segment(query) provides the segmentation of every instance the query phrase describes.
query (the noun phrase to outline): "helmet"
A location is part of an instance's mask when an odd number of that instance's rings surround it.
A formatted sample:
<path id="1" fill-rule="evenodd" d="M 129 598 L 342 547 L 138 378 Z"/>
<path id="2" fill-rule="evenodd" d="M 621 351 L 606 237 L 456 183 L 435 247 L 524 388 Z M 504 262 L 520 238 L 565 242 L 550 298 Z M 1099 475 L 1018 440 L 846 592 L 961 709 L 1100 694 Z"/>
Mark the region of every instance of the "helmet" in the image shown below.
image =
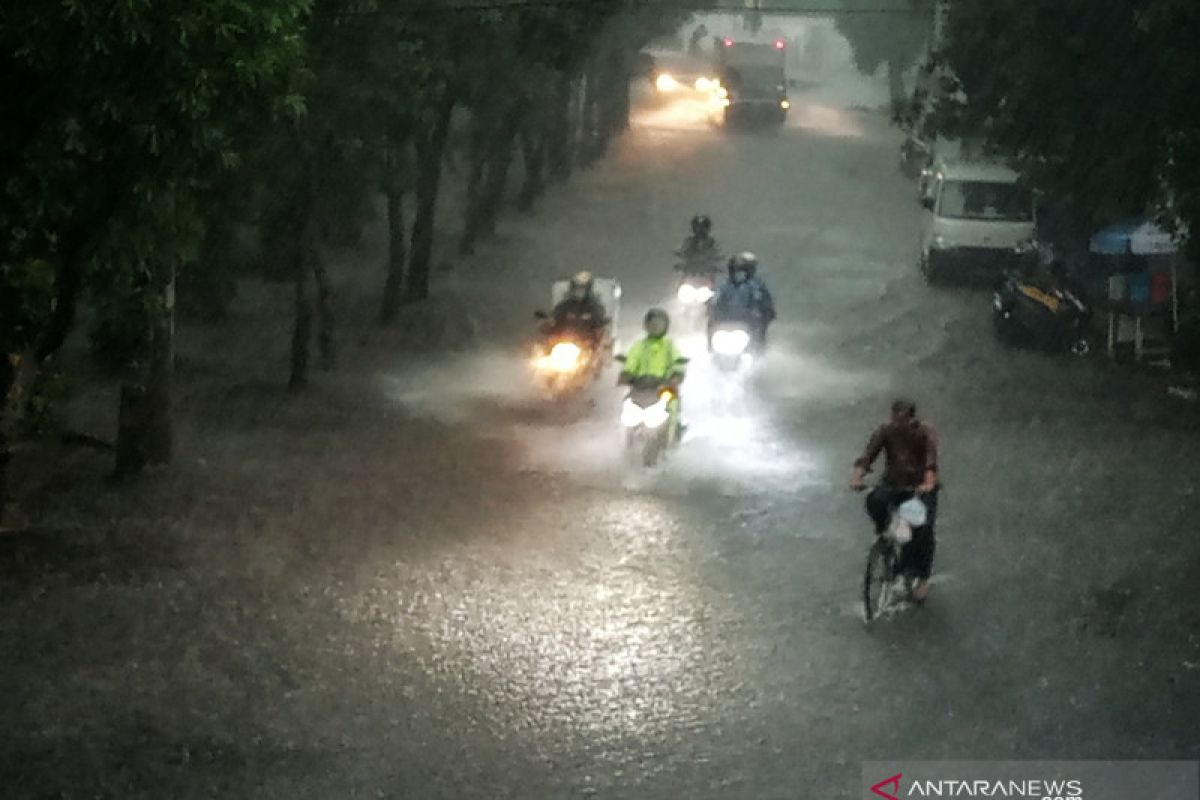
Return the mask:
<path id="1" fill-rule="evenodd" d="M 758 258 L 751 252 L 745 251 L 730 258 L 728 265 L 729 276 L 731 281 L 740 282 L 735 277 L 737 273 L 744 273 L 746 279 L 752 278 L 755 274 L 758 263 Z"/>
<path id="2" fill-rule="evenodd" d="M 571 297 L 578 299 L 584 299 L 591 295 L 594 285 L 594 279 L 591 273 L 587 271 L 580 271 L 573 276 L 570 280 L 568 292 Z"/>
<path id="3" fill-rule="evenodd" d="M 644 326 L 646 331 L 649 336 L 657 338 L 665 335 L 669 328 L 670 320 L 667 312 L 660 308 L 652 308 L 646 312 L 644 319 Z"/>
<path id="4" fill-rule="evenodd" d="M 702 214 L 698 214 L 691 219 L 691 228 L 694 235 L 702 237 L 707 235 L 711 232 L 712 222 L 708 216 Z"/>

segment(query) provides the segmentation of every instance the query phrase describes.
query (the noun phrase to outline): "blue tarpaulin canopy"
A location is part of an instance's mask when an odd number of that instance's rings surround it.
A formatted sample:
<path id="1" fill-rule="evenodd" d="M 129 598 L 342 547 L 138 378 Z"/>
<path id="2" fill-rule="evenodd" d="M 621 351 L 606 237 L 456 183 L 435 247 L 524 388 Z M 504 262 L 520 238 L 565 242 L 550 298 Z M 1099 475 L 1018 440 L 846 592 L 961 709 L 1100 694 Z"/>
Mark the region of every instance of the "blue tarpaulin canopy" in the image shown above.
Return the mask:
<path id="1" fill-rule="evenodd" d="M 1171 234 L 1152 222 L 1143 220 L 1116 224 L 1098 232 L 1091 238 L 1089 250 L 1093 253 L 1103 255 L 1168 255 L 1178 252 L 1178 247 Z"/>

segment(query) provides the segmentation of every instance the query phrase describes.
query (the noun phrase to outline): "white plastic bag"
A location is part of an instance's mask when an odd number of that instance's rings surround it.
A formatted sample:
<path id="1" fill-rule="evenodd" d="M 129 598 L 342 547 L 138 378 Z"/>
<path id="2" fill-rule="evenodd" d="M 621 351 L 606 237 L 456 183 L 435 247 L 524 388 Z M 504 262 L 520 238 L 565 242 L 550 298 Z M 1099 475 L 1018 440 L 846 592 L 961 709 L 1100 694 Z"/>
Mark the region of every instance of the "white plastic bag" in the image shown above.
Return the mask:
<path id="1" fill-rule="evenodd" d="M 928 517 L 928 511 L 926 505 L 918 497 L 913 497 L 899 505 L 897 516 L 903 519 L 911 528 L 919 528 L 926 524 Z"/>

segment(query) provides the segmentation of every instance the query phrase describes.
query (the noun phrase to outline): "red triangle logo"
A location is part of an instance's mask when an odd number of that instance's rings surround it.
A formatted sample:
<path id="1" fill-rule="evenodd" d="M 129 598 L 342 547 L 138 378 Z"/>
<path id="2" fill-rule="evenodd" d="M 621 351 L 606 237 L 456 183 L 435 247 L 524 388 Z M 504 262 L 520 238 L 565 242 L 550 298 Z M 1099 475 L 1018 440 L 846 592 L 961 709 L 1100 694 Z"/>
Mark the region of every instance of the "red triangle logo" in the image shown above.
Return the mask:
<path id="1" fill-rule="evenodd" d="M 902 774 L 897 774 L 872 786 L 871 791 L 874 795 L 887 800 L 900 800 L 898 796 L 900 789 L 900 782 L 902 778 Z M 896 794 L 890 793 L 883 788 L 889 786 Z"/>

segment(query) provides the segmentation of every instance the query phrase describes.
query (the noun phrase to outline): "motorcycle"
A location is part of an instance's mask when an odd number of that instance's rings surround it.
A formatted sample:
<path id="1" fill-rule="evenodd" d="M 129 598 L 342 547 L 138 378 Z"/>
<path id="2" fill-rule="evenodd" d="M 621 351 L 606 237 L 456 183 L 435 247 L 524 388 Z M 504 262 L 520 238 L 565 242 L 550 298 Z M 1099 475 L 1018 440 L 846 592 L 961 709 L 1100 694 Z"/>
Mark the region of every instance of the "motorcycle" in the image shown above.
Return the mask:
<path id="1" fill-rule="evenodd" d="M 680 442 L 681 430 L 677 389 L 673 383 L 656 377 L 646 377 L 635 380 L 622 404 L 621 413 L 621 423 L 625 432 L 626 450 L 633 457 L 639 456 L 644 467 L 654 467 L 668 450 Z M 681 365 L 687 363 L 687 359 L 680 359 L 677 363 Z M 617 361 L 624 361 L 624 356 L 618 356 Z"/>
<path id="2" fill-rule="evenodd" d="M 709 348 L 714 362 L 722 372 L 735 373 L 742 369 L 747 369 L 754 363 L 756 347 L 750 323 L 729 321 L 715 324 L 709 330 Z"/>
<path id="3" fill-rule="evenodd" d="M 1076 356 L 1085 356 L 1092 351 L 1091 321 L 1093 313 L 1091 307 L 1077 294 L 1066 288 L 1047 288 L 1039 286 L 1017 273 L 1008 273 L 993 293 L 993 323 L 1000 341 L 1011 344 L 1028 344 L 1042 347 L 1055 352 L 1067 352 Z"/>
<path id="4" fill-rule="evenodd" d="M 680 265 L 681 274 L 676 292 L 676 300 L 679 307 L 678 315 L 685 327 L 696 329 L 706 316 L 708 304 L 716 294 L 716 281 L 715 274 L 711 272 L 687 272 Z"/>
<path id="5" fill-rule="evenodd" d="M 598 343 L 579 332 L 566 329 L 555 329 L 545 312 L 536 312 L 535 317 L 544 321 L 543 328 L 544 339 L 534 346 L 530 362 L 536 381 L 553 400 L 559 400 L 585 391 L 602 373 L 607 364 L 605 342 Z"/>

